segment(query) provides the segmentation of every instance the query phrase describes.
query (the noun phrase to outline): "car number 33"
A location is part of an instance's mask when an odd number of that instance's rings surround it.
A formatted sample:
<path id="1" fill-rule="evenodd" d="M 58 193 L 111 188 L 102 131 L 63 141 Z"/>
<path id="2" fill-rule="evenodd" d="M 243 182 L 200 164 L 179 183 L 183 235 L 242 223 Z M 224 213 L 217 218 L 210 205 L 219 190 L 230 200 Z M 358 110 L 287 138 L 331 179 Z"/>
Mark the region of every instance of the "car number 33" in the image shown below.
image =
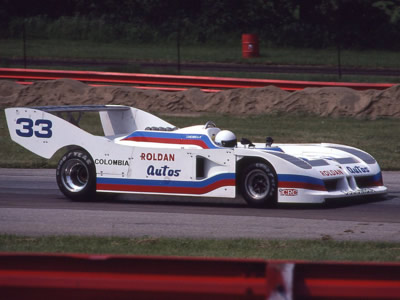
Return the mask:
<path id="1" fill-rule="evenodd" d="M 52 123 L 50 120 L 42 119 L 38 119 L 34 122 L 32 119 L 26 118 L 20 118 L 16 120 L 16 124 L 21 126 L 20 127 L 16 129 L 16 133 L 18 136 L 25 137 L 30 137 L 34 136 L 38 138 L 51 138 L 52 136 Z"/>

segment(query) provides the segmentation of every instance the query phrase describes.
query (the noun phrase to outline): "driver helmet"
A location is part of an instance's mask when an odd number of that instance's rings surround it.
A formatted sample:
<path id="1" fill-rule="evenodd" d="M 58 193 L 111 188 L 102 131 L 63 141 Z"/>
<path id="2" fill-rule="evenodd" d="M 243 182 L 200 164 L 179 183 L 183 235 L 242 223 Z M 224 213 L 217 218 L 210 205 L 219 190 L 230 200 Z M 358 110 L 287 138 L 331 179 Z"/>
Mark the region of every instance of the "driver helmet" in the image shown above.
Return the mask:
<path id="1" fill-rule="evenodd" d="M 215 138 L 215 143 L 220 146 L 225 147 L 235 147 L 237 144 L 237 139 L 235 135 L 235 134 L 228 130 L 223 130 L 219 132 L 218 133 Z"/>

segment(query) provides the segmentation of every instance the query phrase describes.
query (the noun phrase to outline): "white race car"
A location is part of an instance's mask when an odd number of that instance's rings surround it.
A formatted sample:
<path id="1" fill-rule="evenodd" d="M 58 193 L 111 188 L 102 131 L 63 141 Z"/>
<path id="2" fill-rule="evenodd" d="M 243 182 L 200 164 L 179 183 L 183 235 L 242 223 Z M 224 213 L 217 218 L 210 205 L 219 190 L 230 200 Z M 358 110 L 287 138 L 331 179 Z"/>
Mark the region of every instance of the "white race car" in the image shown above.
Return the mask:
<path id="1" fill-rule="evenodd" d="M 99 192 L 118 193 L 130 193 L 234 198 L 239 192 L 250 205 L 259 207 L 278 203 L 321 203 L 330 198 L 339 198 L 386 193 L 387 189 L 383 184 L 381 170 L 376 160 L 366 152 L 352 147 L 335 144 L 273 144 L 272 138 L 267 138 L 266 143 L 254 143 L 244 138 L 239 144 L 232 132 L 218 129 L 213 122 L 179 129 L 158 117 L 138 109 L 125 106 L 97 105 L 93 106 L 57 106 L 9 108 L 5 110 L 9 130 L 12 140 L 36 154 L 45 158 L 51 158 L 55 152 L 64 147 L 68 150 L 59 162 L 56 173 L 58 187 L 70 199 L 91 199 Z M 89 111 L 99 112 L 104 136 L 93 135 L 79 128 L 77 124 L 82 114 Z M 79 115 L 78 119 L 71 118 L 72 112 Z"/>

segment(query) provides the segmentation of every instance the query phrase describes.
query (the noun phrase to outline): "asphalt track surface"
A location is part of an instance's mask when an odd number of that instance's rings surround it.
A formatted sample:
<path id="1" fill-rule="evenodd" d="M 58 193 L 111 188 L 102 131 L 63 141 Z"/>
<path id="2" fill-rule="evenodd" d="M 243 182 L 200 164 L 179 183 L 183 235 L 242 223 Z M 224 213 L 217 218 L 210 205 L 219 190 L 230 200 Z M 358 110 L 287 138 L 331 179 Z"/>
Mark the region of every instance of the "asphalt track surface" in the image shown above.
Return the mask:
<path id="1" fill-rule="evenodd" d="M 228 199 L 138 195 L 121 195 L 92 202 L 76 202 L 68 200 L 59 192 L 55 179 L 55 170 L 0 169 L 0 233 L 4 233 L 35 236 L 42 235 L 83 235 L 140 237 L 138 236 L 213 238 L 237 238 L 244 237 L 253 238 L 363 240 L 386 241 L 400 241 L 400 172 L 383 172 L 385 185 L 390 189 L 384 198 L 378 198 L 348 200 L 321 205 L 281 205 L 273 209 L 263 209 L 249 208 L 242 199 Z"/>

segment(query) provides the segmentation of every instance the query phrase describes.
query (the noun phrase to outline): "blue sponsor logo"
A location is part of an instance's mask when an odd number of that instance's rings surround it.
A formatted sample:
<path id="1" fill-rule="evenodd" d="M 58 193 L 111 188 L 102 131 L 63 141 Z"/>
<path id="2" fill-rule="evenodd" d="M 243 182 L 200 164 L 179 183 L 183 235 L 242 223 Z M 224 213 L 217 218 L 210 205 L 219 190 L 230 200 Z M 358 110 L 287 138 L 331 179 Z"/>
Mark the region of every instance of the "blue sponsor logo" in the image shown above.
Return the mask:
<path id="1" fill-rule="evenodd" d="M 347 170 L 352 174 L 357 174 L 370 173 L 370 170 L 366 167 L 355 166 L 353 167 L 347 167 Z"/>
<path id="2" fill-rule="evenodd" d="M 176 170 L 172 169 L 166 165 L 162 166 L 164 167 L 156 168 L 155 166 L 151 165 L 147 168 L 147 175 L 152 176 L 160 176 L 179 177 L 180 175 L 181 170 Z"/>

